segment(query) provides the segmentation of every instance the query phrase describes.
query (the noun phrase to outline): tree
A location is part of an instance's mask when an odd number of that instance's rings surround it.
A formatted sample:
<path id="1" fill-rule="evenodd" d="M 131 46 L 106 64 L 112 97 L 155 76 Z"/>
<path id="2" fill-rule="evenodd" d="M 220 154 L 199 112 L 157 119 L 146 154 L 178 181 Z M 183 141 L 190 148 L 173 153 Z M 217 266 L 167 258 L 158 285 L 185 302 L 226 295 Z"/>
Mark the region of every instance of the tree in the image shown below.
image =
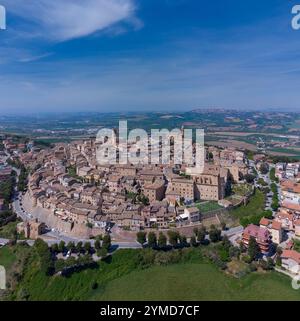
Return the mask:
<path id="1" fill-rule="evenodd" d="M 76 250 L 79 254 L 82 250 L 83 243 L 80 241 L 79 241 L 76 246 Z"/>
<path id="2" fill-rule="evenodd" d="M 203 243 L 205 239 L 206 235 L 206 229 L 203 227 L 201 227 L 198 232 L 197 237 L 198 242 Z"/>
<path id="3" fill-rule="evenodd" d="M 239 247 L 231 246 L 229 249 L 229 255 L 232 259 L 234 257 L 239 258 L 241 251 Z"/>
<path id="4" fill-rule="evenodd" d="M 98 250 L 97 251 L 97 255 L 98 257 L 102 257 L 102 258 L 106 256 L 107 256 L 108 252 L 106 248 L 102 248 Z"/>
<path id="5" fill-rule="evenodd" d="M 61 252 L 61 253 L 65 251 L 65 243 L 62 239 L 59 243 L 58 248 L 59 252 Z"/>
<path id="6" fill-rule="evenodd" d="M 214 225 L 212 225 L 210 230 L 209 233 L 209 237 L 211 241 L 215 243 L 216 242 L 220 241 L 221 239 L 221 230 L 217 229 Z"/>
<path id="7" fill-rule="evenodd" d="M 253 183 L 256 176 L 252 174 L 247 174 L 245 175 L 244 176 L 244 180 L 245 178 L 246 182 L 250 184 Z"/>
<path id="8" fill-rule="evenodd" d="M 148 246 L 154 248 L 157 246 L 157 238 L 155 233 L 154 232 L 150 232 L 148 235 Z"/>
<path id="9" fill-rule="evenodd" d="M 98 250 L 102 247 L 101 246 L 100 240 L 97 239 L 94 244 L 95 249 Z"/>
<path id="10" fill-rule="evenodd" d="M 269 172 L 269 165 L 267 163 L 263 163 L 261 164 L 259 169 L 262 174 L 265 175 Z"/>
<path id="11" fill-rule="evenodd" d="M 103 238 L 102 247 L 108 251 L 109 251 L 109 250 L 111 246 L 111 238 L 109 234 L 105 234 Z"/>
<path id="12" fill-rule="evenodd" d="M 137 233 L 137 242 L 141 244 L 143 246 L 146 242 L 146 233 L 142 231 L 141 231 Z"/>
<path id="13" fill-rule="evenodd" d="M 57 272 L 62 271 L 65 267 L 65 261 L 63 259 L 59 259 L 55 261 L 55 271 Z"/>
<path id="14" fill-rule="evenodd" d="M 179 239 L 181 246 L 187 246 L 188 245 L 186 236 L 184 235 L 179 235 Z"/>
<path id="15" fill-rule="evenodd" d="M 38 255 L 40 263 L 40 267 L 43 272 L 47 275 L 51 275 L 54 271 L 54 262 L 53 264 L 51 253 L 47 243 L 41 239 L 37 239 L 34 244 L 34 247 Z"/>
<path id="16" fill-rule="evenodd" d="M 224 235 L 222 239 L 222 243 L 223 247 L 227 250 L 229 250 L 232 245 L 227 235 Z"/>
<path id="17" fill-rule="evenodd" d="M 192 247 L 196 247 L 197 245 L 196 237 L 194 236 L 192 236 L 190 240 L 190 244 Z"/>
<path id="18" fill-rule="evenodd" d="M 274 262 L 272 258 L 270 257 L 268 257 L 267 260 L 267 268 L 268 270 L 272 270 L 274 266 Z"/>
<path id="19" fill-rule="evenodd" d="M 58 244 L 56 243 L 55 243 L 51 245 L 51 251 L 54 253 L 58 253 L 59 252 L 58 248 Z"/>
<path id="20" fill-rule="evenodd" d="M 248 254 L 251 261 L 256 260 L 259 256 L 261 253 L 260 249 L 257 243 L 255 238 L 251 236 L 249 241 L 248 248 Z"/>
<path id="21" fill-rule="evenodd" d="M 161 248 L 165 248 L 167 245 L 167 237 L 161 232 L 159 233 L 158 242 L 158 246 Z"/>
<path id="22" fill-rule="evenodd" d="M 90 242 L 86 242 L 84 245 L 84 248 L 86 253 L 90 253 L 91 249 L 91 243 Z"/>
<path id="23" fill-rule="evenodd" d="M 178 244 L 178 240 L 180 235 L 179 234 L 177 231 L 168 231 L 168 233 L 169 243 L 174 247 L 176 247 Z"/>
<path id="24" fill-rule="evenodd" d="M 67 250 L 70 251 L 74 251 L 75 247 L 75 246 L 74 242 L 69 242 L 67 245 Z"/>
<path id="25" fill-rule="evenodd" d="M 243 242 L 240 242 L 239 248 L 241 253 L 244 253 L 246 250 L 246 248 Z"/>

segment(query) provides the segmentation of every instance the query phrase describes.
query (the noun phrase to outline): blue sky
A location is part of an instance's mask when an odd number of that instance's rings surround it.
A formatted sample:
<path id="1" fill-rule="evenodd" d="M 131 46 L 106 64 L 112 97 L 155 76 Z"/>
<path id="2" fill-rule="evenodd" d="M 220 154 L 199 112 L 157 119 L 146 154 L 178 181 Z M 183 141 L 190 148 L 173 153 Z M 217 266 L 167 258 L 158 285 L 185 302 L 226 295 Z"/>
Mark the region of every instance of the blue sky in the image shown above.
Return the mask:
<path id="1" fill-rule="evenodd" d="M 0 110 L 1 114 L 49 111 L 98 111 L 102 112 L 117 111 L 173 111 L 188 110 L 199 107 L 249 108 L 258 109 L 269 108 L 300 109 L 300 32 L 291 28 L 291 8 L 298 2 L 291 0 L 101 0 L 61 0 L 57 1 L 43 0 L 0 0 L 7 10 L 7 30 L 0 32 Z"/>

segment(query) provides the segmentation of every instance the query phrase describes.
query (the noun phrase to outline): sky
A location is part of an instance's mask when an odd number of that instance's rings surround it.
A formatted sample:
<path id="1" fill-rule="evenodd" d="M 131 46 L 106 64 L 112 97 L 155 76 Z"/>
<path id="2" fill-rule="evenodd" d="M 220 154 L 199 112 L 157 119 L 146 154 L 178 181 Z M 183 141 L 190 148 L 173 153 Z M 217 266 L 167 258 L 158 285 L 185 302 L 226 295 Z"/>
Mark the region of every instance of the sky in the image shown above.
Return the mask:
<path id="1" fill-rule="evenodd" d="M 5 6 L 7 13 L 7 30 L 0 30 L 0 114 L 19 113 L 97 111 L 101 112 L 122 111 L 186 111 L 197 108 L 230 108 L 262 110 L 268 108 L 287 110 L 300 110 L 300 32 L 291 28 L 292 8 L 299 0 L 115 0 L 0 0 L 0 5 Z"/>

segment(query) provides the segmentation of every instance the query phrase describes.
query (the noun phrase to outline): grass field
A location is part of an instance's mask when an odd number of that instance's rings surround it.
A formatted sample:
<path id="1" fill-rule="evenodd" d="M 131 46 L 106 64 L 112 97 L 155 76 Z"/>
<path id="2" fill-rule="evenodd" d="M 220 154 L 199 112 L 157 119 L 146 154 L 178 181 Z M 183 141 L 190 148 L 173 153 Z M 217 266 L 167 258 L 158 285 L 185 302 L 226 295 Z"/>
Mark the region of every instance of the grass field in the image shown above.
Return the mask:
<path id="1" fill-rule="evenodd" d="M 196 206 L 200 211 L 202 213 L 204 213 L 220 209 L 221 208 L 223 208 L 216 202 L 212 201 L 209 201 L 205 202 L 197 203 Z"/>
<path id="2" fill-rule="evenodd" d="M 300 291 L 292 290 L 290 278 L 275 272 L 261 273 L 253 273 L 239 279 L 230 276 L 219 270 L 211 263 L 206 262 L 202 257 L 199 249 L 191 249 L 186 257 L 185 262 L 164 266 L 155 265 L 145 269 L 137 268 L 135 264 L 137 257 L 138 250 L 120 250 L 113 255 L 112 259 L 105 262 L 101 262 L 98 268 L 85 270 L 67 277 L 55 276 L 47 278 L 41 271 L 34 255 L 26 266 L 25 275 L 22 281 L 18 282 L 16 290 L 10 299 L 19 299 L 18 293 L 25 291 L 29 293 L 29 300 L 95 300 L 99 301 L 122 300 L 254 300 L 300 300 Z M 0 250 L 0 262 L 8 268 L 18 259 L 11 248 L 5 247 Z M 97 284 L 96 288 L 91 285 Z"/>
<path id="3" fill-rule="evenodd" d="M 14 263 L 16 259 L 16 255 L 15 254 L 9 247 L 6 246 L 0 249 L 0 265 L 3 265 L 7 270 L 11 268 L 12 264 Z"/>
<path id="4" fill-rule="evenodd" d="M 11 222 L 7 224 L 2 227 L 0 227 L 0 238 L 11 239 L 13 239 L 15 234 L 17 225 L 20 222 L 18 221 L 14 221 L 16 222 Z M 25 233 L 22 233 L 18 235 L 18 239 L 21 240 L 25 239 L 24 234 Z"/>
<path id="5" fill-rule="evenodd" d="M 11 222 L 1 227 L 0 228 L 0 236 L 1 238 L 5 238 L 9 239 L 13 237 L 15 229 L 16 229 L 17 222 Z"/>
<path id="6" fill-rule="evenodd" d="M 264 211 L 264 207 L 265 197 L 264 193 L 257 189 L 256 190 L 254 194 L 250 199 L 247 205 L 245 206 L 241 206 L 237 208 L 230 211 L 230 213 L 233 217 L 238 218 L 259 214 L 263 211 Z"/>
<path id="7" fill-rule="evenodd" d="M 123 277 L 117 279 L 109 283 L 104 290 L 97 290 L 89 299 L 104 301 L 117 300 L 219 300 L 300 300 L 300 292 L 292 289 L 290 280 L 288 277 L 271 272 L 266 274 L 252 274 L 240 279 L 229 276 L 219 271 L 212 264 L 178 264 L 165 267 L 155 267 L 145 270 L 131 273 Z"/>

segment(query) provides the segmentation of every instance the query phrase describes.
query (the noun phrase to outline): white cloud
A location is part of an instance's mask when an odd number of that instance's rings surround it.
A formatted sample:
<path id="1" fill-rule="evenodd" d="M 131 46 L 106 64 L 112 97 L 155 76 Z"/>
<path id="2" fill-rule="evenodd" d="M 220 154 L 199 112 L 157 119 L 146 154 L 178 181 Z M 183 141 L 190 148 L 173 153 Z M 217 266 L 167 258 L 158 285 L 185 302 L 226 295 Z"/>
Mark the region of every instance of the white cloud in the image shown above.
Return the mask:
<path id="1" fill-rule="evenodd" d="M 31 26 L 31 30 L 37 35 L 50 39 L 58 41 L 64 41 L 89 35 L 95 32 L 107 29 L 121 22 L 127 22 L 136 26 L 137 20 L 135 16 L 136 7 L 135 0 L 57 0 L 32 0 L 28 1 L 20 0 L 2 0 L 8 11 L 13 13 L 28 22 L 27 27 Z"/>

